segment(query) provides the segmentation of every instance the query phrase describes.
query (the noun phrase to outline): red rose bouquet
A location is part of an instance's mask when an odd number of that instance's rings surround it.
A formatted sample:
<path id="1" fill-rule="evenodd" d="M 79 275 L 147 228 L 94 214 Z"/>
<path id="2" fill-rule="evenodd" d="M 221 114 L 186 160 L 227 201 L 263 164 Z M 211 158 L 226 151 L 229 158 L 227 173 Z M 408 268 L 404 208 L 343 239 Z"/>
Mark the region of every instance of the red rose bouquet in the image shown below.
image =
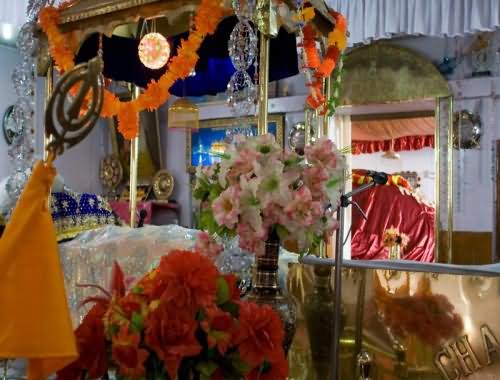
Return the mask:
<path id="1" fill-rule="evenodd" d="M 75 332 L 80 355 L 79 359 L 58 373 L 58 379 L 65 380 L 106 377 L 110 369 L 115 369 L 117 377 L 126 379 L 219 380 L 225 379 L 274 380 L 287 379 L 288 366 L 282 346 L 284 335 L 283 325 L 278 315 L 268 306 L 262 306 L 240 300 L 236 276 L 220 274 L 209 256 L 199 251 L 201 247 L 208 247 L 206 243 L 197 245 L 194 251 L 173 251 L 161 259 L 159 266 L 136 283 L 127 291 L 125 277 L 119 266 L 115 264 L 110 292 L 102 289 L 103 295 L 86 299 L 94 305 Z"/>

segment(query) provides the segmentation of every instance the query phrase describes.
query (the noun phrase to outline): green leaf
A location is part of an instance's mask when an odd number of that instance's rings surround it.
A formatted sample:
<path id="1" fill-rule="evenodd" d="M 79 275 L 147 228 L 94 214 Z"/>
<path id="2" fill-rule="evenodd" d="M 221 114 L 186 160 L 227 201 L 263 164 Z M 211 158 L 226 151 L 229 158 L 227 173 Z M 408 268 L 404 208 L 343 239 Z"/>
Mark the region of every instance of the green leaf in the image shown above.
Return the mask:
<path id="1" fill-rule="evenodd" d="M 136 312 L 135 311 L 132 315 L 131 320 L 131 326 L 132 330 L 138 333 L 140 333 L 144 328 L 143 319 L 144 319 L 142 315 Z"/>
<path id="2" fill-rule="evenodd" d="M 247 373 L 251 370 L 251 366 L 240 359 L 239 352 L 234 352 L 236 353 L 230 354 L 228 358 L 230 359 L 232 366 L 235 370 L 242 374 L 246 374 Z"/>
<path id="3" fill-rule="evenodd" d="M 267 154 L 271 152 L 271 147 L 268 145 L 263 145 L 258 147 L 258 151 L 263 154 Z"/>
<path id="4" fill-rule="evenodd" d="M 221 309 L 231 314 L 233 317 L 238 318 L 239 314 L 239 306 L 236 304 L 232 302 L 227 302 L 221 306 Z"/>
<path id="5" fill-rule="evenodd" d="M 288 230 L 283 226 L 278 224 L 278 225 L 275 226 L 276 232 L 281 240 L 286 240 L 289 234 Z"/>
<path id="6" fill-rule="evenodd" d="M 230 290 L 228 285 L 226 281 L 223 277 L 219 277 L 217 280 L 217 286 L 216 301 L 217 305 L 221 305 L 229 301 L 230 297 Z"/>
<path id="7" fill-rule="evenodd" d="M 211 361 L 205 361 L 198 363 L 195 368 L 199 371 L 202 376 L 208 376 L 208 379 L 215 372 L 218 367 L 218 366 L 215 362 Z"/>
<path id="8" fill-rule="evenodd" d="M 140 295 L 144 293 L 144 289 L 142 287 L 138 286 L 137 286 L 133 288 L 132 287 L 131 292 L 134 294 L 138 294 Z"/>
<path id="9" fill-rule="evenodd" d="M 109 327 L 109 334 L 112 336 L 116 335 L 119 331 L 120 330 L 119 326 L 115 324 L 111 324 Z"/>
<path id="10" fill-rule="evenodd" d="M 341 181 L 341 179 L 339 178 L 334 178 L 330 180 L 329 180 L 326 185 L 327 188 L 332 188 L 337 186 Z"/>

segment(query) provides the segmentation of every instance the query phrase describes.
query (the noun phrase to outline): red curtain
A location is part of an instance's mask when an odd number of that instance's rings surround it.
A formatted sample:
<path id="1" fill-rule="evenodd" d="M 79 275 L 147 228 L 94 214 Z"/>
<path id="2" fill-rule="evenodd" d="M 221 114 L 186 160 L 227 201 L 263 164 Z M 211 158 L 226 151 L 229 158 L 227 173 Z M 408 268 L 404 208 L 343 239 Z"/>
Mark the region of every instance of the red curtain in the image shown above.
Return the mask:
<path id="1" fill-rule="evenodd" d="M 398 228 L 400 232 L 408 235 L 410 239 L 408 246 L 402 252 L 402 259 L 430 262 L 434 261 L 434 249 L 435 243 L 434 230 L 435 208 L 419 203 L 414 197 L 402 193 L 397 186 L 378 186 L 354 196 L 354 200 L 368 216 L 367 222 L 353 207 L 352 216 L 352 231 L 351 254 L 353 259 L 387 259 L 388 251 L 383 245 L 382 236 L 384 231 L 392 226 Z"/>
<path id="2" fill-rule="evenodd" d="M 397 152 L 402 151 L 406 151 L 419 150 L 428 147 L 434 148 L 434 135 L 425 135 L 423 136 L 406 136 L 394 139 L 395 140 L 385 140 L 373 141 L 353 140 L 352 143 L 352 153 L 354 154 L 371 153 L 383 151 L 384 152 L 392 149 Z"/>

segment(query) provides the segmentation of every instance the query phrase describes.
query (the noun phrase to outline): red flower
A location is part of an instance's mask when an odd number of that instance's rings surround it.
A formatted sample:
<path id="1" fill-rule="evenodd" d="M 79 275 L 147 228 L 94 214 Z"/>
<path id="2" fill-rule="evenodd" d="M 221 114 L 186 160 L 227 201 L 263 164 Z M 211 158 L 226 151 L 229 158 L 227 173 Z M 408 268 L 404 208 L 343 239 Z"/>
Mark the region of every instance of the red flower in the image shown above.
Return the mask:
<path id="1" fill-rule="evenodd" d="M 119 372 L 122 376 L 132 379 L 138 379 L 144 377 L 145 373 L 144 363 L 147 359 L 149 355 L 147 351 L 139 348 L 140 335 L 136 333 L 131 333 L 128 326 L 122 326 L 118 334 L 112 338 L 112 358 L 118 366 Z"/>
<path id="2" fill-rule="evenodd" d="M 200 254 L 187 251 L 173 251 L 168 255 L 163 257 L 160 262 L 156 285 L 153 291 L 153 299 L 161 297 L 163 302 L 171 303 L 180 309 L 185 309 L 194 314 L 201 306 L 209 306 L 214 303 L 216 296 L 216 281 L 219 274 L 213 262 L 207 257 Z"/>
<path id="3" fill-rule="evenodd" d="M 104 330 L 103 318 L 108 306 L 101 303 L 96 303 L 85 317 L 79 327 L 75 330 L 75 334 L 78 350 L 80 357 L 74 362 L 57 373 L 57 378 L 66 380 L 75 379 L 80 379 L 87 371 L 89 378 L 94 379 L 102 377 L 108 371 L 108 362 L 106 348 L 106 342 Z"/>
<path id="4" fill-rule="evenodd" d="M 237 281 L 238 283 L 238 278 L 236 275 L 232 274 L 227 274 L 223 276 L 228 285 L 230 293 L 230 300 L 233 301 L 238 301 L 240 300 L 241 292 L 238 286 Z"/>
<path id="5" fill-rule="evenodd" d="M 224 380 L 223 376 L 223 372 L 219 369 L 221 368 L 217 368 L 212 374 L 210 378 L 210 380 Z"/>
<path id="6" fill-rule="evenodd" d="M 240 327 L 237 332 L 235 339 L 235 343 L 239 346 L 239 350 L 241 359 L 253 367 L 259 366 L 265 361 L 270 361 L 279 356 L 283 350 L 282 345 L 284 337 L 284 331 L 282 321 L 276 312 L 268 305 L 261 306 L 251 303 L 245 302 L 241 302 L 239 311 L 240 313 Z"/>
<path id="7" fill-rule="evenodd" d="M 197 327 L 197 323 L 190 312 L 184 308 L 175 308 L 173 305 L 163 304 L 149 314 L 146 321 L 145 342 L 150 347 L 165 364 L 170 379 L 175 379 L 181 360 L 185 357 L 193 356 L 199 354 L 202 348 L 196 339 L 195 334 Z"/>
<path id="8" fill-rule="evenodd" d="M 215 307 L 207 309 L 205 312 L 206 316 L 205 320 L 201 322 L 202 329 L 207 333 L 208 348 L 218 347 L 217 348 L 221 355 L 224 355 L 227 350 L 231 345 L 232 336 L 234 331 L 234 322 L 233 317 L 229 313 Z"/>
<path id="9" fill-rule="evenodd" d="M 286 380 L 289 372 L 288 363 L 282 349 L 279 356 L 273 360 L 267 361 L 262 365 L 258 367 L 253 370 L 246 376 L 246 380 Z"/>

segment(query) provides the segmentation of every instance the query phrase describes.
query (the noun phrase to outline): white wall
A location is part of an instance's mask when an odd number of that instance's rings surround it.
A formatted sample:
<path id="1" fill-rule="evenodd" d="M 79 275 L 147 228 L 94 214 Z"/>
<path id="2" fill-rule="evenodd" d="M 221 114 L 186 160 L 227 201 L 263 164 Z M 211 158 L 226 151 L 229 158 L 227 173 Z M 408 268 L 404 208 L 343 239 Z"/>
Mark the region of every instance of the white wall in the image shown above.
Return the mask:
<path id="1" fill-rule="evenodd" d="M 416 171 L 421 179 L 421 185 L 420 189 L 427 200 L 434 202 L 435 198 L 435 182 L 434 149 L 430 148 L 426 148 L 416 151 L 406 151 L 398 152 L 401 158 L 396 160 L 383 158 L 383 152 L 368 154 L 352 155 L 352 169 L 365 169 L 385 172 L 390 174 L 403 171 Z"/>
<path id="2" fill-rule="evenodd" d="M 7 107 L 15 103 L 17 99 L 11 80 L 12 73 L 15 67 L 19 63 L 20 58 L 16 50 L 8 47 L 0 46 L 0 125 L 1 126 L 3 120 L 3 116 Z M 3 135 L 3 131 L 0 131 L 0 179 L 9 175 L 12 171 L 12 167 L 8 155 L 8 146 Z"/>

